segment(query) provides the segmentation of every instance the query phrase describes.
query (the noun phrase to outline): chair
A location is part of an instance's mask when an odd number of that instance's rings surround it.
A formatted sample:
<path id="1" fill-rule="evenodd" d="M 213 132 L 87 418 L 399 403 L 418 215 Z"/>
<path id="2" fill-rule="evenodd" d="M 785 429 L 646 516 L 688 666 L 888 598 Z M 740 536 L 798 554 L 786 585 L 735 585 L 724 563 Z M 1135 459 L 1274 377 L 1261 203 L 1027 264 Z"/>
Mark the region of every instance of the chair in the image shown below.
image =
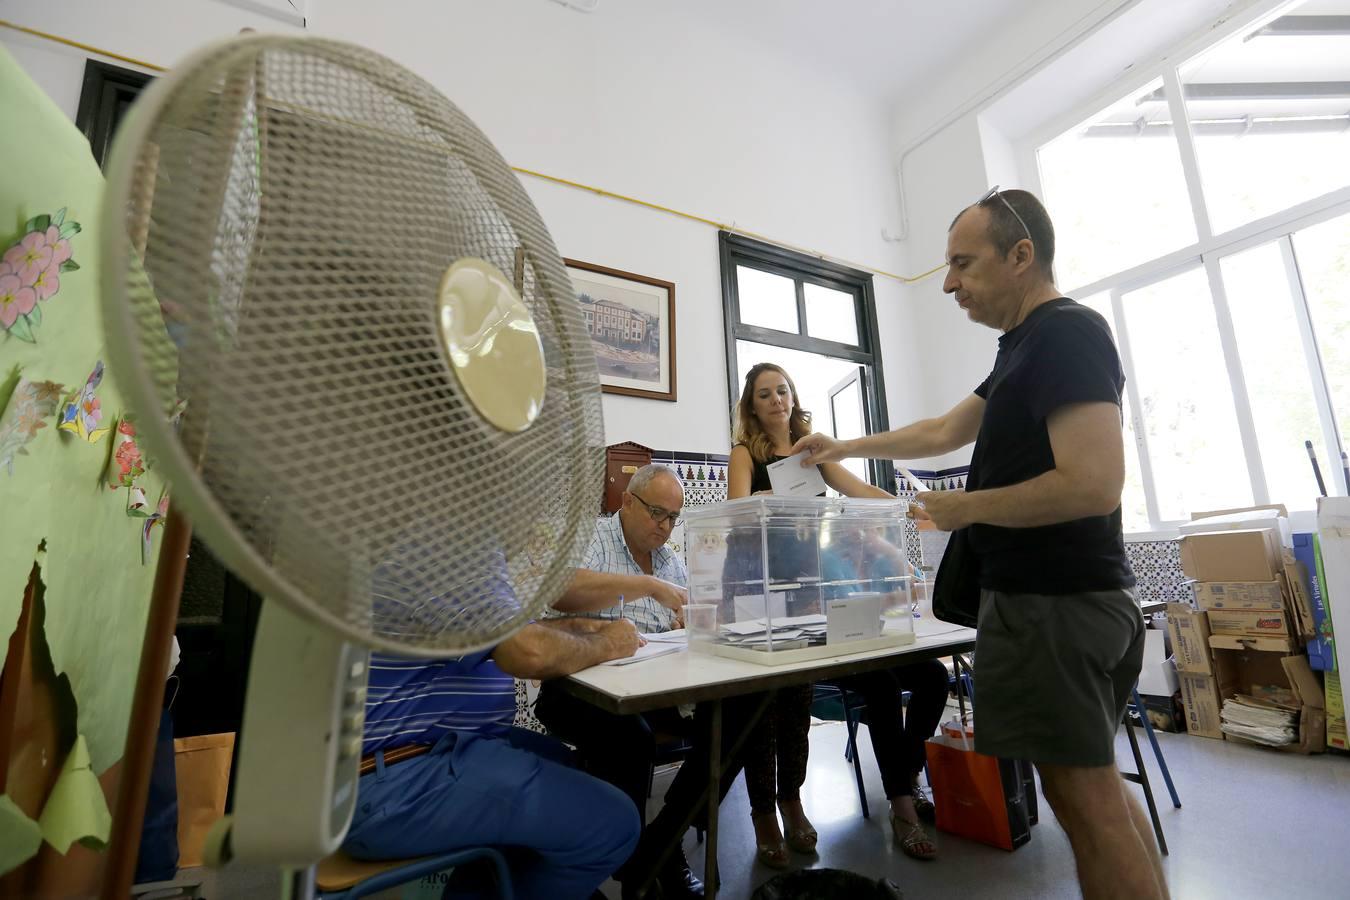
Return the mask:
<path id="1" fill-rule="evenodd" d="M 694 742 L 687 737 L 660 732 L 655 732 L 653 736 L 655 743 L 655 755 L 649 773 L 649 781 L 648 798 L 654 793 L 654 780 L 657 769 L 667 766 L 675 766 L 681 764 L 694 749 Z M 705 829 L 703 822 L 696 822 L 695 827 L 698 844 L 704 843 Z"/>
<path id="2" fill-rule="evenodd" d="M 1126 732 L 1136 767 L 1136 772 L 1121 772 L 1123 778 L 1142 787 L 1160 851 L 1164 857 L 1169 854 L 1151 787 L 1138 741 L 1134 732 L 1135 726 L 1130 713 L 1130 706 L 1137 712 L 1154 751 L 1175 808 L 1181 808 L 1181 803 L 1150 722 L 1136 685 L 1132 690 L 1132 695 L 1124 717 Z"/>
<path id="3" fill-rule="evenodd" d="M 477 860 L 485 860 L 494 867 L 497 883 L 496 896 L 501 900 L 510 900 L 514 897 L 509 870 L 505 859 L 499 851 L 487 847 L 461 850 L 448 853 L 411 859 L 369 862 L 355 860 L 340 851 L 326 858 L 318 864 L 315 876 L 319 900 L 354 900 Z"/>

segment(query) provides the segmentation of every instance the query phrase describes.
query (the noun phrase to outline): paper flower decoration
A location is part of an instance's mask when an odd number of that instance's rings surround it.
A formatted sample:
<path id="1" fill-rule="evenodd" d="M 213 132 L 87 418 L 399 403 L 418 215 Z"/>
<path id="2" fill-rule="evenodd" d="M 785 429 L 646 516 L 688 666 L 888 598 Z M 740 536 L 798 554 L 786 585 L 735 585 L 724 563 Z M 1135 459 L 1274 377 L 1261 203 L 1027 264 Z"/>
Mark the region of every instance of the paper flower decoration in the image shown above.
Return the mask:
<path id="1" fill-rule="evenodd" d="M 0 256 L 0 327 L 9 335 L 30 343 L 36 343 L 36 330 L 42 322 L 42 302 L 54 297 L 60 290 L 62 273 L 77 271 L 80 267 L 73 259 L 72 238 L 82 230 L 78 222 L 65 221 L 66 209 L 62 208 L 56 214 L 36 216 L 25 223 L 23 235 Z"/>
<path id="2" fill-rule="evenodd" d="M 26 446 L 54 413 L 62 390 L 61 385 L 51 382 L 31 382 L 21 379 L 13 391 L 9 403 L 0 417 L 0 465 L 12 476 L 15 457 L 19 455 L 29 455 Z"/>
<path id="3" fill-rule="evenodd" d="M 102 380 L 104 372 L 104 366 L 101 360 L 96 363 L 83 388 L 77 393 L 69 395 L 62 405 L 58 425 L 59 429 L 76 435 L 88 442 L 93 443 L 101 439 L 109 429 L 105 427 L 100 428 L 103 416 L 100 402 L 95 392 Z"/>

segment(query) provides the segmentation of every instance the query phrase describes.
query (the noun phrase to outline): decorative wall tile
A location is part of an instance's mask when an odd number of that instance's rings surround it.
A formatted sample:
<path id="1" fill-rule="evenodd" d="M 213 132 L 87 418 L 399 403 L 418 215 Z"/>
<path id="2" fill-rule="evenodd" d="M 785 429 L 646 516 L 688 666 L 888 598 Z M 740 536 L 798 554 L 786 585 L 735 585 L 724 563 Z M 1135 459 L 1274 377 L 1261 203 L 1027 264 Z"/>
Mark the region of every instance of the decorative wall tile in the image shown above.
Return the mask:
<path id="1" fill-rule="evenodd" d="M 517 727 L 540 733 L 546 733 L 546 729 L 539 721 L 534 714 L 534 703 L 538 695 L 538 687 L 537 683 L 516 678 L 515 684 L 516 704 L 516 714 L 513 724 Z"/>
<path id="2" fill-rule="evenodd" d="M 1126 542 L 1126 551 L 1138 583 L 1137 591 L 1141 602 L 1176 601 L 1183 602 L 1191 600 L 1192 592 L 1185 582 L 1185 576 L 1181 569 L 1179 546 L 1178 542 L 1169 540 Z"/>

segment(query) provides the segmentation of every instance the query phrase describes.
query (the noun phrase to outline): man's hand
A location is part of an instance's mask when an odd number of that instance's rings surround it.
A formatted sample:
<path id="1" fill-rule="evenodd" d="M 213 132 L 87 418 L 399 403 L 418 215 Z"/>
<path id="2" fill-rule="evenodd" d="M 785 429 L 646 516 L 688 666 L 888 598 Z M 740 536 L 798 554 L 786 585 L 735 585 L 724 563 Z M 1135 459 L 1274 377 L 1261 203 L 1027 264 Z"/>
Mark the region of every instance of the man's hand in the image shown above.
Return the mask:
<path id="1" fill-rule="evenodd" d="M 963 491 L 944 491 L 917 493 L 914 505 L 910 506 L 916 520 L 931 520 L 935 527 L 944 531 L 952 531 L 973 524 L 969 517 L 969 495 Z"/>
<path id="2" fill-rule="evenodd" d="M 847 447 L 846 443 L 826 434 L 814 433 L 797 441 L 791 449 L 789 455 L 795 455 L 802 452 L 806 452 L 807 456 L 802 462 L 803 467 L 828 462 L 832 462 L 847 458 Z"/>
<path id="3" fill-rule="evenodd" d="M 605 660 L 631 657 L 639 647 L 643 646 L 646 642 L 638 632 L 632 621 L 624 619 L 605 621 L 595 632 L 595 639 L 604 643 L 606 653 Z"/>
<path id="4" fill-rule="evenodd" d="M 681 586 L 653 576 L 647 576 L 647 590 L 649 595 L 663 606 L 677 613 L 682 612 L 682 607 L 689 603 L 687 590 Z"/>

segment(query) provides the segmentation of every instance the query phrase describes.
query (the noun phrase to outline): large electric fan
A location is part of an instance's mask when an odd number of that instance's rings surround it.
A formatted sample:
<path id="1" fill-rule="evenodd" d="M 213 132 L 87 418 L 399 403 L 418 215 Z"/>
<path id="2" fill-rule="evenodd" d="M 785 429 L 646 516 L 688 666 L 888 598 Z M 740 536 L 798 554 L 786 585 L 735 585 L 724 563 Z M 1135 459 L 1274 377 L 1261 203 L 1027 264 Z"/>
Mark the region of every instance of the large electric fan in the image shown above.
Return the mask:
<path id="1" fill-rule="evenodd" d="M 327 40 L 248 36 L 207 47 L 155 83 L 137 103 L 113 150 L 103 231 L 104 312 L 111 365 L 132 403 L 145 451 L 172 484 L 172 500 L 219 557 L 266 598 L 253 655 L 227 856 L 301 868 L 337 848 L 351 820 L 360 753 L 368 648 L 422 657 L 454 656 L 493 645 L 536 616 L 565 589 L 591 531 L 602 482 L 603 434 L 597 371 L 583 319 L 555 246 L 517 178 L 473 122 L 426 82 L 373 51 Z"/>

